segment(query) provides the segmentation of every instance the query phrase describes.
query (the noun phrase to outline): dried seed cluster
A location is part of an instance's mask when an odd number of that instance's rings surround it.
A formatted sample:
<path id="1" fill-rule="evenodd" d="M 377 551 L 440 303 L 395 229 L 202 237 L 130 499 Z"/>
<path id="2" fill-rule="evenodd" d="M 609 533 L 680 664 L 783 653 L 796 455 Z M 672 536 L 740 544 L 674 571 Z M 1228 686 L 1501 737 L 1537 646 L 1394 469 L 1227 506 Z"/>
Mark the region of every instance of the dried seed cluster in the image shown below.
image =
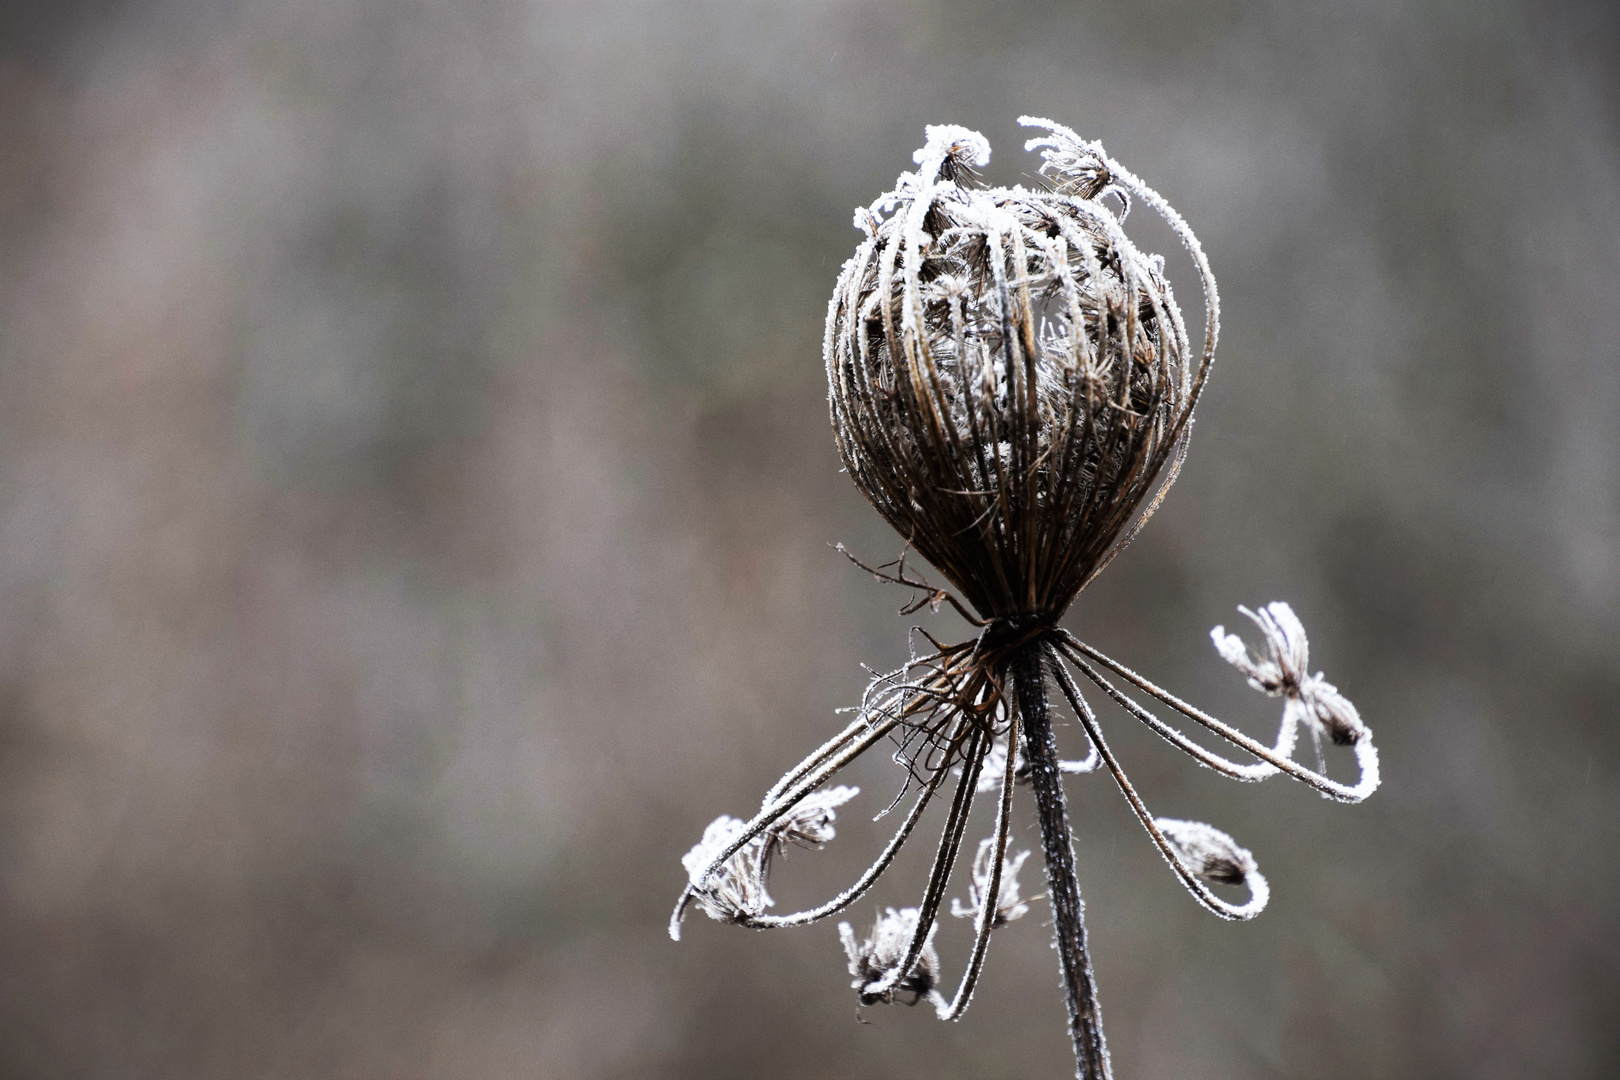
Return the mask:
<path id="1" fill-rule="evenodd" d="M 1162 206 L 1162 200 L 1068 130 L 1047 120 L 1023 119 L 1052 133 L 1028 144 L 1042 150 L 1048 190 L 979 187 L 974 169 L 989 160 L 984 138 L 958 126 L 930 127 L 917 172 L 902 175 L 895 189 L 855 215 L 868 237 L 842 269 L 830 308 L 825 349 L 833 424 L 848 473 L 880 512 L 986 619 L 1025 616 L 1055 622 L 1082 588 L 1131 537 L 1127 530 L 1168 462 L 1161 490 L 1174 479 L 1213 346 L 1213 321 L 1203 362 L 1194 364 L 1185 326 L 1159 258 L 1136 249 L 1104 196 L 1129 207 L 1132 193 Z M 1203 258 L 1189 229 L 1182 235 L 1200 265 Z"/>

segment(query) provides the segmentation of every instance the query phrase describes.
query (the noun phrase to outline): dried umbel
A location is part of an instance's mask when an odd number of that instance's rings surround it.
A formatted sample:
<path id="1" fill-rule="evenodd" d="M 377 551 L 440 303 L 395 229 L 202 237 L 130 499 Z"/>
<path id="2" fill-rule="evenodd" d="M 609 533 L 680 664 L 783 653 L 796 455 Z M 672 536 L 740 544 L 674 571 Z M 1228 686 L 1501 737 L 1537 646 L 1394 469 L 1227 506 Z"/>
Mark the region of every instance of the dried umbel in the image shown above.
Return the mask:
<path id="1" fill-rule="evenodd" d="M 913 172 L 855 218 L 867 237 L 842 272 L 829 310 L 825 347 L 833 426 L 849 474 L 907 543 L 940 570 L 955 591 L 933 587 L 907 571 L 905 557 L 871 572 L 918 592 L 906 612 L 949 603 L 979 630 L 971 640 L 945 644 L 924 633 L 931 650 L 872 681 L 852 723 L 777 781 L 752 820 L 719 817 L 683 860 L 689 878 L 670 925 L 674 938 L 690 904 L 721 920 L 760 929 L 808 924 L 848 909 L 882 876 L 936 797 L 951 787 L 942 835 L 918 905 L 887 910 L 864 941 L 844 922 L 839 930 L 861 1004 L 930 1001 L 945 1020 L 961 1017 L 976 985 L 992 934 L 1028 911 L 1015 878 L 1028 853 L 1007 850 L 1015 789 L 1026 784 L 1033 794 L 1077 1070 L 1082 1080 L 1111 1076 L 1089 956 L 1062 776 L 1106 768 L 1175 876 L 1204 907 L 1227 919 L 1250 919 L 1265 906 L 1270 892 L 1251 853 L 1214 826 L 1152 815 L 1110 748 L 1076 674 L 1178 749 L 1226 777 L 1255 782 L 1284 772 L 1337 801 L 1358 802 L 1378 787 L 1378 762 L 1369 731 L 1350 702 L 1320 675 L 1309 675 L 1305 630 L 1286 603 L 1248 614 L 1264 635 L 1259 653 L 1217 626 L 1213 643 L 1258 691 L 1285 700 L 1277 737 L 1267 745 L 1182 701 L 1057 625 L 1079 591 L 1134 537 L 1172 484 L 1186 451 L 1193 411 L 1214 355 L 1219 317 L 1215 281 L 1193 233 L 1164 200 L 1103 152 L 1057 124 L 1024 118 L 1051 133 L 1027 143 L 1042 152 L 1044 191 L 978 185 L 990 148 L 976 132 L 932 126 Z M 850 762 L 885 740 L 905 769 L 905 784 L 890 810 L 912 798 L 891 841 L 852 886 L 820 906 L 787 915 L 767 915 L 772 854 L 794 844 L 817 847 L 833 837 L 834 812 L 855 790 L 822 787 Z M 1133 201 L 1163 215 L 1194 260 L 1205 297 L 1205 331 L 1196 357 L 1159 258 L 1137 251 L 1122 229 Z M 951 913 L 974 922 L 973 946 L 955 995 L 944 997 L 934 937 L 976 797 L 994 793 L 996 812 Z M 1084 760 L 1061 761 L 1047 699 L 1053 682 L 1088 739 Z M 1131 695 L 1150 697 L 1240 749 L 1251 761 L 1211 752 Z M 1323 740 L 1352 748 L 1360 775 L 1353 785 L 1328 778 Z M 1311 732 L 1318 769 L 1293 757 L 1300 727 Z M 1248 899 L 1236 904 L 1214 890 L 1244 888 Z"/>
<path id="2" fill-rule="evenodd" d="M 1155 194 L 1063 128 L 1029 145 L 1044 147 L 1046 191 L 976 187 L 971 169 L 988 161 L 989 147 L 977 133 L 954 127 L 930 127 L 928 145 L 915 156 L 920 168 L 855 220 L 870 235 L 840 274 L 829 314 L 825 349 L 833 425 L 848 473 L 875 506 L 984 618 L 1053 622 L 1132 535 L 1128 530 L 1161 473 L 1160 492 L 1168 487 L 1185 451 L 1192 411 L 1213 354 L 1215 323 L 1211 317 L 1201 360 L 1196 363 L 1160 258 L 1139 252 L 1101 197 L 1114 194 L 1128 207 L 1131 194 L 1168 210 Z M 1202 271 L 1213 313 L 1214 285 L 1194 236 L 1173 212 L 1167 212 Z"/>

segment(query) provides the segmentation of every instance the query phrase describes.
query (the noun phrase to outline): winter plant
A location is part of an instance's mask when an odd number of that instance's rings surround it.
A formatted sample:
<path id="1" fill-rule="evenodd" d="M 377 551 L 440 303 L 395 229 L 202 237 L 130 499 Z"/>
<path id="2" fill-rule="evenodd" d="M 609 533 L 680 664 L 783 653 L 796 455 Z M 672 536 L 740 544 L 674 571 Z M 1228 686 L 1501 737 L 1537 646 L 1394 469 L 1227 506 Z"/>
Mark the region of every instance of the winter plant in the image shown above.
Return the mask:
<path id="1" fill-rule="evenodd" d="M 915 907 L 888 908 L 863 939 L 845 922 L 838 928 L 861 1004 L 931 1001 L 942 1019 L 959 1019 L 970 1001 L 993 932 L 1027 912 L 1016 878 L 1028 852 L 1008 853 L 1009 823 L 1017 785 L 1033 792 L 1078 1077 L 1094 1080 L 1111 1076 L 1088 948 L 1062 776 L 1105 766 L 1174 874 L 1201 904 L 1224 919 L 1251 919 L 1270 894 L 1250 852 L 1210 824 L 1153 817 L 1112 753 L 1080 679 L 1202 765 L 1242 782 L 1285 773 L 1334 800 L 1360 802 L 1378 786 L 1378 761 L 1368 728 L 1333 686 L 1309 671 L 1306 632 L 1285 602 L 1243 612 L 1261 632 L 1259 653 L 1216 626 L 1214 646 L 1256 689 L 1284 700 L 1280 728 L 1269 746 L 1188 704 L 1064 630 L 1058 623 L 1078 594 L 1136 536 L 1174 481 L 1187 452 L 1193 412 L 1212 365 L 1220 318 L 1215 278 L 1191 228 L 1159 195 L 1092 143 L 1045 119 L 1020 120 L 1048 132 L 1025 145 L 1041 151 L 1043 190 L 985 187 L 977 179 L 990 151 L 982 135 L 957 126 L 930 127 L 915 170 L 854 218 L 867 237 L 841 271 L 829 309 L 824 344 L 832 423 L 847 473 L 887 521 L 948 580 L 954 591 L 931 587 L 898 561 L 872 570 L 880 579 L 920 590 L 907 612 L 950 604 L 979 631 L 970 640 L 946 644 L 922 633 L 930 647 L 897 670 L 874 677 L 851 724 L 780 778 L 751 820 L 719 817 L 683 861 L 689 877 L 670 924 L 673 937 L 692 903 L 715 919 L 760 929 L 808 924 L 848 909 L 880 878 L 936 797 L 950 788 L 945 824 L 923 895 Z M 818 847 L 834 836 L 835 810 L 857 792 L 824 785 L 861 754 L 887 740 L 907 775 L 895 808 L 911 796 L 896 832 L 869 869 L 833 900 L 795 914 L 771 914 L 767 878 L 774 858 L 790 845 Z M 966 892 L 949 906 L 976 931 L 965 973 L 947 1000 L 933 940 L 976 794 L 996 794 L 994 830 L 977 847 Z M 1206 328 L 1196 357 L 1160 257 L 1140 252 L 1121 227 L 1134 200 L 1154 208 L 1186 246 L 1202 282 Z M 1084 761 L 1060 761 L 1047 692 L 1053 684 L 1088 737 Z M 1247 760 L 1231 760 L 1210 750 L 1127 695 L 1122 683 L 1234 745 Z M 1354 786 L 1329 779 L 1322 761 L 1323 741 L 1352 748 L 1360 773 Z M 1302 728 L 1315 747 L 1316 769 L 1294 758 Z M 1247 887 L 1241 905 L 1216 895 L 1216 885 Z"/>

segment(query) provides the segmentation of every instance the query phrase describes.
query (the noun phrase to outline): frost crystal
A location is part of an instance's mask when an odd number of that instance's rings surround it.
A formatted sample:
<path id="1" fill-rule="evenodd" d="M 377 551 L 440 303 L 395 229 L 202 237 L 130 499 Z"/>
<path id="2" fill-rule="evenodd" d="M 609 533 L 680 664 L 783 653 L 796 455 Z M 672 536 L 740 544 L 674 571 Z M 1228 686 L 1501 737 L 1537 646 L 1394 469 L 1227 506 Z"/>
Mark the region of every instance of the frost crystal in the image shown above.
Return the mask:
<path id="1" fill-rule="evenodd" d="M 1025 850 L 1009 857 L 1004 854 L 999 898 L 991 924 L 997 930 L 1028 913 L 1028 904 L 1022 901 L 1017 876 L 1022 866 L 1032 852 Z M 977 917 L 989 888 L 994 857 L 995 837 L 987 837 L 980 842 L 973 864 L 968 903 L 964 905 L 959 899 L 952 898 L 951 915 L 961 918 Z"/>
<path id="2" fill-rule="evenodd" d="M 914 1005 L 926 997 L 938 1006 L 944 1003 L 936 989 L 940 967 L 938 954 L 932 943 L 937 923 L 931 928 L 918 960 L 912 970 L 893 985 L 881 990 L 875 990 L 904 960 L 917 928 L 919 913 L 918 908 L 908 907 L 897 910 L 891 907 L 876 922 L 869 936 L 863 941 L 858 941 L 850 924 L 842 921 L 838 927 L 841 942 L 848 957 L 849 972 L 854 978 L 851 985 L 858 991 L 861 1004 L 893 1003 L 900 994 L 909 993 L 913 998 L 904 1004 Z"/>

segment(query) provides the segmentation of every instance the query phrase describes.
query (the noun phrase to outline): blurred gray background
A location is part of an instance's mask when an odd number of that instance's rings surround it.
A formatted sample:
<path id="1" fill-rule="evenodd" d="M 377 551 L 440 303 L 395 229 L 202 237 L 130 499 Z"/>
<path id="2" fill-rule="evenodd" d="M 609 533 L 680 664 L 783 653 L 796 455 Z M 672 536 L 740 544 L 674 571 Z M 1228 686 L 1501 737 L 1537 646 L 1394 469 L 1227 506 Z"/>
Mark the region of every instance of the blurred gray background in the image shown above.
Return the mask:
<path id="1" fill-rule="evenodd" d="M 856 1010 L 832 925 L 764 936 L 696 919 L 678 946 L 664 934 L 684 852 L 718 813 L 747 813 L 777 774 L 832 731 L 874 666 L 902 659 L 909 625 L 960 634 L 946 616 L 895 617 L 905 597 L 847 566 L 832 541 L 882 561 L 899 545 L 839 470 L 826 418 L 820 327 L 836 270 L 856 245 L 850 210 L 891 186 L 931 121 L 978 127 L 996 147 L 988 179 L 1011 184 L 1033 172 L 1015 117 L 1046 114 L 1101 140 L 1193 222 L 1222 282 L 1225 335 L 1184 477 L 1142 539 L 1079 599 L 1068 625 L 1100 647 L 1257 733 L 1277 717 L 1213 652 L 1206 633 L 1238 604 L 1288 599 L 1312 629 L 1312 660 L 1360 706 L 1384 753 L 1385 787 L 1361 807 L 1330 805 L 1296 784 L 1227 785 L 1111 711 L 1104 722 L 1154 810 L 1214 822 L 1253 849 L 1275 893 L 1252 924 L 1219 923 L 1181 893 L 1105 776 L 1070 782 L 1108 1033 L 1120 1078 L 1614 1077 L 1620 1067 L 1620 28 L 1613 7 L 1496 2 L 543 5 L 516 0 L 73 3 L 8 4 L 0 16 L 0 1073 L 7 1077 L 814 1078 L 1028 1078 L 1071 1074 L 1044 907 L 997 938 L 973 1009 L 955 1026 L 905 1008 Z M 881 842 L 869 818 L 894 790 L 894 767 L 874 753 L 832 848 L 792 858 L 776 881 L 783 905 L 836 889 Z M 920 893 L 924 841 L 852 918 Z M 940 937 L 948 978 L 960 972 L 967 931 L 952 919 Z M 1139 209 L 1131 232 L 1167 255 L 1173 241 Z M 1196 284 L 1172 256 L 1183 305 L 1197 326 Z"/>

